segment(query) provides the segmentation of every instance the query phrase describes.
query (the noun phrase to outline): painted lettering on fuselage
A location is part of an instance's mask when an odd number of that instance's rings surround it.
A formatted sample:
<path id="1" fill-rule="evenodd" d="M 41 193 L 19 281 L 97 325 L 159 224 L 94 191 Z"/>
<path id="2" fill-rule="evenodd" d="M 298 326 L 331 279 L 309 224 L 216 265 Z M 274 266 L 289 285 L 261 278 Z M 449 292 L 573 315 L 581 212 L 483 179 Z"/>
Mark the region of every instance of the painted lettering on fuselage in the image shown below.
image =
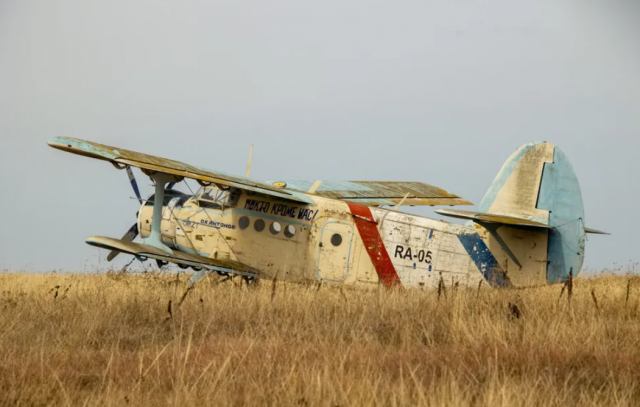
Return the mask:
<path id="1" fill-rule="evenodd" d="M 305 208 L 301 210 L 300 211 L 297 218 L 302 220 L 313 221 L 315 218 L 319 210 L 307 209 Z"/>
<path id="2" fill-rule="evenodd" d="M 198 222 L 197 221 L 178 219 L 176 218 L 177 221 L 186 227 L 192 229 L 196 229 L 200 226 L 210 227 L 218 229 L 229 229 L 233 230 L 237 227 L 231 224 L 227 224 L 222 222 L 202 219 Z"/>
<path id="3" fill-rule="evenodd" d="M 297 207 L 288 205 L 276 203 L 272 207 L 271 211 L 269 212 L 272 214 L 281 216 L 285 217 L 294 218 L 296 217 L 296 210 L 298 209 Z"/>
<path id="4" fill-rule="evenodd" d="M 271 204 L 270 202 L 251 199 L 247 199 L 245 204 L 244 209 L 252 210 L 257 212 L 268 213 L 270 208 Z"/>
<path id="5" fill-rule="evenodd" d="M 296 206 L 280 203 L 273 203 L 266 201 L 251 199 L 247 199 L 244 208 L 245 209 L 267 214 L 276 215 L 293 219 L 312 221 L 314 220 L 319 211 L 318 209 L 301 208 Z"/>
<path id="6" fill-rule="evenodd" d="M 201 219 L 200 222 L 201 225 L 211 227 L 218 229 L 230 229 L 232 230 L 236 228 L 236 226 L 231 224 L 224 224 L 226 223 L 210 220 Z"/>
<path id="7" fill-rule="evenodd" d="M 432 252 L 423 250 L 422 249 L 418 250 L 418 249 L 414 250 L 410 247 L 406 247 L 401 245 L 396 245 L 394 256 L 394 258 L 406 259 L 414 261 L 423 262 L 427 264 L 431 264 L 432 260 Z"/>
<path id="8" fill-rule="evenodd" d="M 193 229 L 197 229 L 200 224 L 197 222 L 196 221 L 179 219 L 176 218 L 181 224 L 188 228 Z"/>

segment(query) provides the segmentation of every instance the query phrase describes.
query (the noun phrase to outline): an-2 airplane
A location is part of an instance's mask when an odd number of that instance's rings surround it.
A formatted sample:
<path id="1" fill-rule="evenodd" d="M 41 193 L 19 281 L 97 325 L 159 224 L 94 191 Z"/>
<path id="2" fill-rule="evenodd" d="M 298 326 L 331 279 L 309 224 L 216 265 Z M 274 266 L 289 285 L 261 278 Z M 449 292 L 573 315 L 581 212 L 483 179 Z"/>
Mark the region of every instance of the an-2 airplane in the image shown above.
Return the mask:
<path id="1" fill-rule="evenodd" d="M 523 287 L 566 281 L 570 273 L 577 276 L 583 264 L 586 233 L 605 233 L 585 227 L 583 202 L 577 178 L 571 165 L 561 150 L 550 143 L 536 142 L 523 145 L 506 161 L 475 212 L 448 209 L 436 210 L 441 215 L 468 220 L 465 226 L 396 211 L 402 205 L 457 206 L 471 203 L 442 189 L 420 182 L 366 182 L 282 181 L 267 183 L 193 166 L 176 161 L 71 138 L 54 138 L 47 144 L 57 149 L 109 162 L 119 169 L 126 169 L 141 205 L 136 223 L 122 239 L 96 236 L 85 240 L 90 245 L 110 250 L 109 261 L 119 253 L 134 255 L 138 260 L 155 259 L 161 264 L 173 263 L 196 271 L 189 284 L 211 273 L 298 282 L 322 281 L 355 285 L 375 285 L 414 287 L 434 287 L 441 283 L 476 286 L 483 281 L 494 287 Z M 138 167 L 155 182 L 155 194 L 145 201 L 141 198 L 130 167 Z M 196 180 L 202 187 L 192 196 L 173 190 L 173 184 L 186 178 Z M 140 244 L 133 241 L 139 233 L 142 239 Z"/>

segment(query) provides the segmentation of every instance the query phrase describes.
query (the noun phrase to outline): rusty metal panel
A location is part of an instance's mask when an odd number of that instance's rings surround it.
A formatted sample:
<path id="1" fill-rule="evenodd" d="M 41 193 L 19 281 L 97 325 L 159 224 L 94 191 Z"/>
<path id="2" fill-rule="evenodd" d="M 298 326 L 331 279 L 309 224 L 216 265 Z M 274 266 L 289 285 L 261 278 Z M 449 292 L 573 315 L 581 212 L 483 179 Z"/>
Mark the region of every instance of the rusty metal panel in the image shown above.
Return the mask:
<path id="1" fill-rule="evenodd" d="M 182 177 L 244 189 L 267 194 L 294 201 L 306 203 L 313 203 L 313 201 L 302 194 L 261 183 L 245 177 L 234 176 L 218 171 L 213 171 L 187 164 L 182 162 L 100 144 L 72 138 L 61 137 L 50 140 L 48 144 L 54 148 L 80 155 L 111 162 L 115 164 L 134 166 L 148 170 L 161 172 Z"/>
<path id="2" fill-rule="evenodd" d="M 401 202 L 405 195 L 409 194 L 403 205 L 472 205 L 472 203 L 465 200 L 456 195 L 435 186 L 420 182 L 370 181 L 323 181 L 314 193 L 322 197 L 352 201 L 372 205 L 395 205 Z M 286 188 L 302 191 L 308 191 L 313 185 L 313 181 L 279 181 L 280 185 L 285 184 Z"/>

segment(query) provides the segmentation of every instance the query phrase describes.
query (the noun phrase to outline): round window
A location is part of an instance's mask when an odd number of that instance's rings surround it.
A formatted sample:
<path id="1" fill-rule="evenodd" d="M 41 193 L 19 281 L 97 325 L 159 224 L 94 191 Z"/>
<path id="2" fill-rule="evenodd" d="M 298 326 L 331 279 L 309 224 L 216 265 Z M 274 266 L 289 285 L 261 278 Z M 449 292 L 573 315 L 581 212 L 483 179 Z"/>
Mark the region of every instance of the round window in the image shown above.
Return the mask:
<path id="1" fill-rule="evenodd" d="M 239 228 L 242 230 L 246 229 L 250 224 L 250 220 L 249 219 L 247 216 L 242 216 L 239 220 Z"/>
<path id="2" fill-rule="evenodd" d="M 259 219 L 255 221 L 254 226 L 255 230 L 259 232 L 263 231 L 265 227 L 265 223 L 264 220 L 260 219 Z"/>
<path id="3" fill-rule="evenodd" d="M 284 232 L 285 236 L 289 237 L 290 238 L 294 236 L 296 232 L 295 226 L 293 225 L 288 225 L 287 227 L 286 225 Z"/>
<path id="4" fill-rule="evenodd" d="M 281 232 L 282 228 L 281 224 L 278 222 L 272 222 L 269 229 L 271 233 L 275 235 Z"/>
<path id="5" fill-rule="evenodd" d="M 343 240 L 341 235 L 337 233 L 331 237 L 331 241 L 332 245 L 337 246 L 341 245 L 342 241 Z"/>

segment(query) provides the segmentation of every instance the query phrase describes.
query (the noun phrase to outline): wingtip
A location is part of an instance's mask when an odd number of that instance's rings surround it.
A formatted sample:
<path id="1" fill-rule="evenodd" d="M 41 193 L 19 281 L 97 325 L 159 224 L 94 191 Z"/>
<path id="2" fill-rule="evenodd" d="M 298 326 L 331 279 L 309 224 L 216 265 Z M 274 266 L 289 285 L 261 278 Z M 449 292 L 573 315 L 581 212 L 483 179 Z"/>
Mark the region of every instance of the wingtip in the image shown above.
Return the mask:
<path id="1" fill-rule="evenodd" d="M 97 245 L 102 242 L 99 241 L 103 238 L 100 236 L 92 236 L 85 239 L 85 243 L 91 245 Z"/>
<path id="2" fill-rule="evenodd" d="M 67 150 L 73 147 L 69 141 L 71 140 L 65 137 L 55 137 L 48 140 L 47 145 L 53 148 L 59 149 L 62 150 Z"/>
<path id="3" fill-rule="evenodd" d="M 48 140 L 47 145 L 54 148 L 60 145 L 59 140 L 58 138 L 52 138 Z"/>

